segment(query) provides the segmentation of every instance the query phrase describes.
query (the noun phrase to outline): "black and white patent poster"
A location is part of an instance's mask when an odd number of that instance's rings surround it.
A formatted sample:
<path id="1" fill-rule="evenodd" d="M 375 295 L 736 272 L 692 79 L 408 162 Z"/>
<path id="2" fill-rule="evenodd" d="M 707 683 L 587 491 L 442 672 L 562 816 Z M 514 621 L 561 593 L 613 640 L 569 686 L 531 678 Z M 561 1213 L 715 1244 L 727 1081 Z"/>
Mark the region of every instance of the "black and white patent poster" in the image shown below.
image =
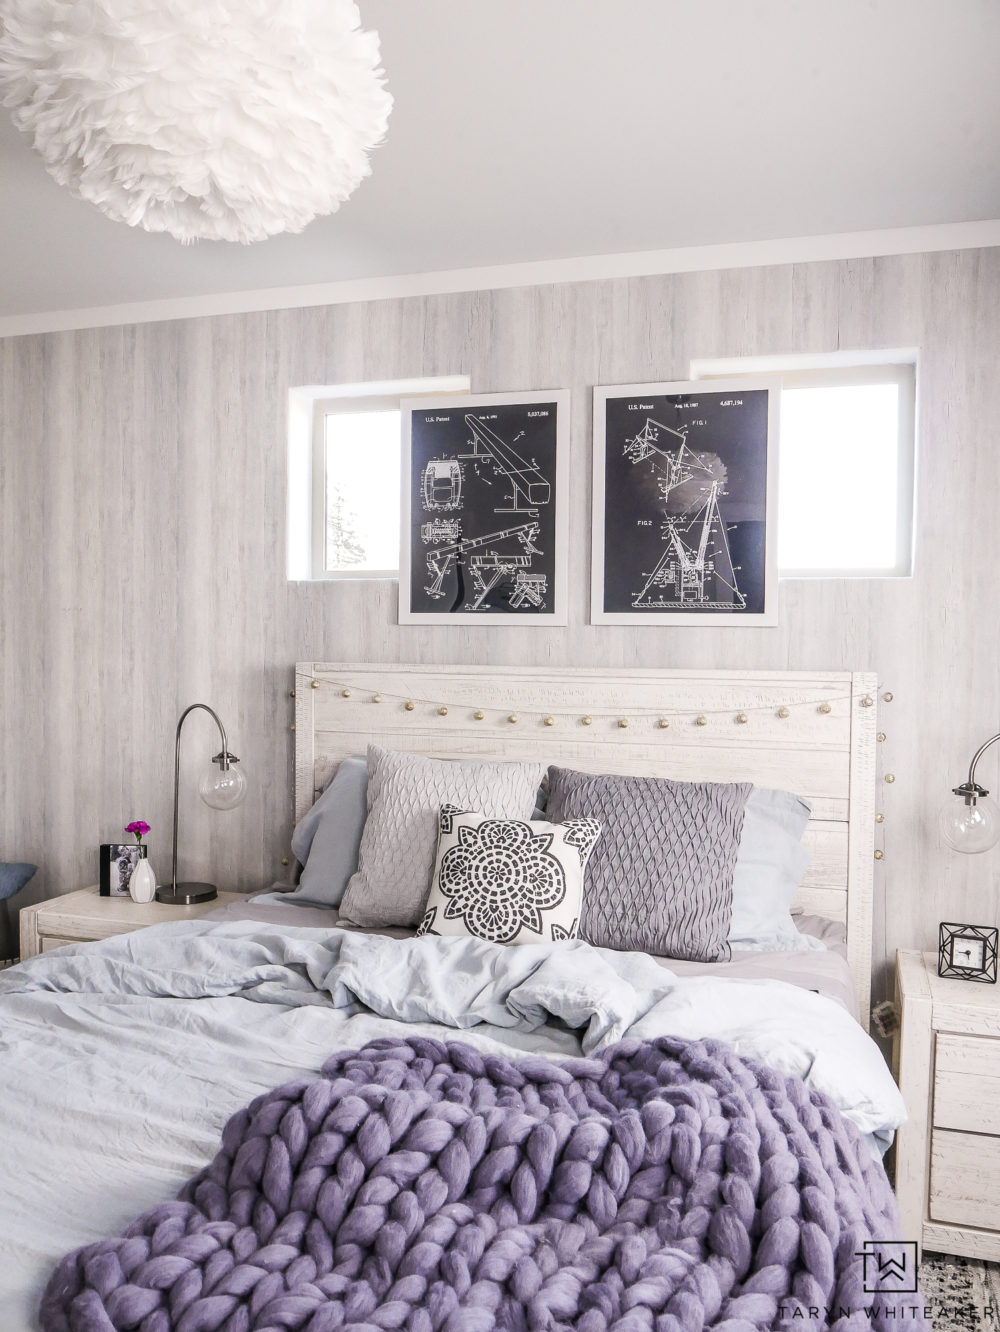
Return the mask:
<path id="1" fill-rule="evenodd" d="M 592 623 L 650 623 L 775 625 L 777 621 L 776 516 L 778 379 L 757 377 L 737 380 L 635 385 L 595 388 Z"/>
<path id="2" fill-rule="evenodd" d="M 566 471 L 568 456 L 569 394 L 566 390 L 551 391 L 407 399 L 402 402 L 403 460 L 399 623 L 449 623 L 456 620 L 566 625 Z"/>

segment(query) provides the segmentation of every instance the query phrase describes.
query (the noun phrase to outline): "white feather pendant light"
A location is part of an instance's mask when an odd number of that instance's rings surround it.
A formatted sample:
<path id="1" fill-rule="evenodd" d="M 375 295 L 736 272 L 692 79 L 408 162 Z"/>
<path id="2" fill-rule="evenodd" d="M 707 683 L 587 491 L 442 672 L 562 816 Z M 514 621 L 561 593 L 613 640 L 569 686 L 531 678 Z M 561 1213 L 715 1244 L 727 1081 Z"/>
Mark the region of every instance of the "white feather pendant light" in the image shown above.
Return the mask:
<path id="1" fill-rule="evenodd" d="M 361 30 L 357 6 L 349 0 L 0 0 L 0 90 L 18 128 L 28 134 L 53 178 L 114 219 L 190 242 L 199 238 L 251 242 L 282 232 L 300 232 L 313 218 L 334 212 L 369 172 L 368 151 L 384 137 L 392 100 L 384 85 L 377 34 Z"/>

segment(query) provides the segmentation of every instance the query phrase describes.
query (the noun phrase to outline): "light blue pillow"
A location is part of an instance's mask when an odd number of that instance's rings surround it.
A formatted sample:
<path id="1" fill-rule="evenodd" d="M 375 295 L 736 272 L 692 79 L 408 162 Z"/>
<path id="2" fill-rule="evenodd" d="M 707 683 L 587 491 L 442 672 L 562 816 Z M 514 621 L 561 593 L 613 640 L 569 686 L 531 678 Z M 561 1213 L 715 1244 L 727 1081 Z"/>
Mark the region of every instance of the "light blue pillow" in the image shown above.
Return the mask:
<path id="1" fill-rule="evenodd" d="M 15 863 L 0 863 L 0 901 L 12 897 L 32 878 L 38 868 L 34 865 L 22 862 Z"/>
<path id="2" fill-rule="evenodd" d="M 800 843 L 811 813 L 809 804 L 790 792 L 755 787 L 747 801 L 739 848 L 733 875 L 733 906 L 728 940 L 731 947 L 747 950 L 806 951 L 815 947 L 815 942 L 800 933 L 792 921 L 790 908 L 809 861 L 809 854 Z"/>
<path id="3" fill-rule="evenodd" d="M 366 757 L 353 755 L 341 761 L 332 780 L 319 798 L 296 826 L 291 841 L 292 852 L 304 867 L 297 888 L 290 894 L 283 894 L 283 900 L 314 906 L 338 907 L 343 897 L 347 883 L 358 867 L 358 851 L 367 814 L 368 771 Z"/>

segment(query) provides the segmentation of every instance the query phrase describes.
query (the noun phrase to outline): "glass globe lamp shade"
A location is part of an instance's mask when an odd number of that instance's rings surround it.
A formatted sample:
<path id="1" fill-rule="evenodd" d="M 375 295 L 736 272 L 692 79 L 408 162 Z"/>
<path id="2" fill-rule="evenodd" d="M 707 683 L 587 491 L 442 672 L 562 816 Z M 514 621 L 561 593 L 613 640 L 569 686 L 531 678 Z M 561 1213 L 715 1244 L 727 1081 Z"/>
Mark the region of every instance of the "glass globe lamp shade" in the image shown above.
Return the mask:
<path id="1" fill-rule="evenodd" d="M 982 853 L 991 849 L 1000 841 L 1000 806 L 987 794 L 979 795 L 972 804 L 967 803 L 964 796 L 951 794 L 941 810 L 939 826 L 944 839 L 953 849 L 966 854 Z"/>
<path id="2" fill-rule="evenodd" d="M 247 779 L 242 768 L 233 763 L 225 770 L 213 764 L 200 779 L 199 792 L 203 801 L 211 807 L 218 810 L 228 810 L 236 808 L 245 798 L 247 791 Z"/>

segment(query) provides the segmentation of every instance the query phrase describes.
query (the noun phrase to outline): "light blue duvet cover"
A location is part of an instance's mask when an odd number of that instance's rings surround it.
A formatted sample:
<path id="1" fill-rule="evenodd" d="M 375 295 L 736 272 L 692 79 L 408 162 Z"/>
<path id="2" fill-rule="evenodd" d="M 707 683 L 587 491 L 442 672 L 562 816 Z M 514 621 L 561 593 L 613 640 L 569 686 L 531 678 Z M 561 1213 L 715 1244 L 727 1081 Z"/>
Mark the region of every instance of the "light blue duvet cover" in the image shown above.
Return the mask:
<path id="1" fill-rule="evenodd" d="M 56 1261 L 70 1249 L 119 1231 L 139 1213 L 175 1195 L 181 1183 L 215 1155 L 222 1127 L 233 1112 L 260 1093 L 289 1080 L 313 1078 L 332 1053 L 390 1034 L 426 1034 L 494 1049 L 542 1051 L 557 1056 L 591 1052 L 628 1036 L 710 1036 L 826 1092 L 862 1133 L 883 1144 L 905 1117 L 901 1099 L 878 1049 L 846 1011 L 828 998 L 780 981 L 679 977 L 644 955 L 607 952 L 579 942 L 507 948 L 476 940 L 408 939 L 245 921 L 191 921 L 160 926 L 93 944 L 71 945 L 0 974 L 0 1126 L 5 1178 L 0 1209 L 0 1327 L 5 1332 L 34 1330 L 39 1297 Z"/>

